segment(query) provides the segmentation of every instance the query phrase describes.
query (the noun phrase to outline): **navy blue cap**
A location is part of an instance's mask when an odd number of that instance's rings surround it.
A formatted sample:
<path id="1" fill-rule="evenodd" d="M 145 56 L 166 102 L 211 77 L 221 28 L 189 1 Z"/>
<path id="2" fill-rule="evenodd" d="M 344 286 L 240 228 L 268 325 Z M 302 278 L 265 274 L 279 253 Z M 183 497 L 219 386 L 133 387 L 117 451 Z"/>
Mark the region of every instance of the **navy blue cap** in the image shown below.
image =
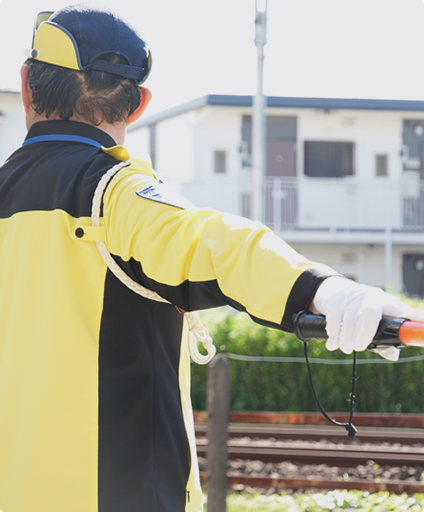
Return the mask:
<path id="1" fill-rule="evenodd" d="M 60 29 L 73 39 L 80 68 L 85 71 L 92 69 L 111 73 L 135 80 L 140 84 L 146 80 L 151 68 L 151 54 L 144 41 L 134 29 L 112 12 L 104 10 L 77 5 L 64 8 L 53 13 L 47 23 L 53 25 Z M 98 58 L 107 53 L 118 54 L 125 58 L 128 64 L 115 64 Z"/>

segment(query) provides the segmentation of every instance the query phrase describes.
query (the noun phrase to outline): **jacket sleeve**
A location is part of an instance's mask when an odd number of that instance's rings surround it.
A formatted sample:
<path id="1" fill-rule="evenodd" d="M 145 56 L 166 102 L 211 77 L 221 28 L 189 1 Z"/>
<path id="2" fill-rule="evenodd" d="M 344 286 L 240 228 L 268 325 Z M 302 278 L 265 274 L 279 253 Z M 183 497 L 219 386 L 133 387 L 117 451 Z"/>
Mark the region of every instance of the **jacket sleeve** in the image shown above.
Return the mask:
<path id="1" fill-rule="evenodd" d="M 190 206 L 183 208 L 169 204 L 178 202 L 155 193 L 149 198 L 136 194 L 151 184 L 155 187 L 158 182 L 130 167 L 122 170 L 113 178 L 104 195 L 103 212 L 109 250 L 121 267 L 134 279 L 175 305 L 187 311 L 215 307 L 227 304 L 241 311 L 245 311 L 255 320 L 267 326 L 292 331 L 292 315 L 307 308 L 322 280 L 337 273 L 328 267 L 308 261 L 262 224 L 236 216 Z"/>

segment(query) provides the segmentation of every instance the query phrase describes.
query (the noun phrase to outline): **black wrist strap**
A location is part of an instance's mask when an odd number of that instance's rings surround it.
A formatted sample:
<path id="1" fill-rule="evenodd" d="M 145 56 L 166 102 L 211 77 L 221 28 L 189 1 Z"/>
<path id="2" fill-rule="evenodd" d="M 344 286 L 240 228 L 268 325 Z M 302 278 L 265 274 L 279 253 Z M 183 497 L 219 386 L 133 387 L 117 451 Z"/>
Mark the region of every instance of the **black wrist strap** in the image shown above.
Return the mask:
<path id="1" fill-rule="evenodd" d="M 354 439 L 355 435 L 357 431 L 356 427 L 352 424 L 354 406 L 356 377 L 356 353 L 354 350 L 353 365 L 352 382 L 352 386 L 350 396 L 350 417 L 348 423 L 342 423 L 338 422 L 330 417 L 326 412 L 323 407 L 317 395 L 315 387 L 313 381 L 312 373 L 310 363 L 308 357 L 307 342 L 303 342 L 304 346 L 304 350 L 309 376 L 309 378 L 314 396 L 320 410 L 323 415 L 328 421 L 337 426 L 343 427 L 347 430 L 349 439 Z"/>

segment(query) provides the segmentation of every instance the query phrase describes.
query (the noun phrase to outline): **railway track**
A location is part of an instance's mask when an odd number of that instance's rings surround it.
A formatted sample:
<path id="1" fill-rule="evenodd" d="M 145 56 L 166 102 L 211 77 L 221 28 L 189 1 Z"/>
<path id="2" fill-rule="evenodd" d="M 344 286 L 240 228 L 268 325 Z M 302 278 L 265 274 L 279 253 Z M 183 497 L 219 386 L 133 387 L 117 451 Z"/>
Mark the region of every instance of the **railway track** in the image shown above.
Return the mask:
<path id="1" fill-rule="evenodd" d="M 349 441 L 344 430 L 336 427 L 328 426 L 321 426 L 321 417 L 312 413 L 296 415 L 291 413 L 252 413 L 232 413 L 231 418 L 238 423 L 230 423 L 228 430 L 228 451 L 230 460 L 257 460 L 266 463 L 278 464 L 285 461 L 301 465 L 324 465 L 341 468 L 350 468 L 368 464 L 390 467 L 416 467 L 418 472 L 424 471 L 424 415 L 358 415 L 354 424 L 373 425 L 381 425 L 377 428 L 366 426 L 360 428 L 355 441 Z M 234 474 L 230 472 L 228 476 L 229 485 L 235 487 L 245 486 L 265 488 L 277 488 L 303 489 L 310 488 L 335 489 L 339 488 L 365 490 L 370 492 L 387 491 L 393 493 L 424 493 L 424 486 L 421 482 L 397 480 L 380 481 L 379 477 L 373 480 L 349 478 L 328 479 L 311 476 L 300 478 L 290 478 L 274 476 Z M 198 456 L 207 458 L 207 425 L 204 421 L 196 423 L 196 437 Z M 196 415 L 198 420 L 205 420 L 204 413 Z M 256 420 L 256 424 L 248 423 L 247 419 Z M 268 425 L 263 423 L 265 419 L 271 420 Z M 202 480 L 206 482 L 206 475 L 202 474 Z M 399 428 L 410 425 L 415 428 Z M 239 419 L 247 421 L 240 424 Z"/>
<path id="2" fill-rule="evenodd" d="M 311 464 L 324 464 L 341 467 L 347 467 L 366 464 L 371 460 L 380 465 L 397 465 L 424 466 L 424 448 L 417 448 L 409 446 L 401 446 L 397 447 L 382 445 L 364 445 L 356 444 L 352 445 L 319 443 L 272 441 L 256 441 L 245 439 L 230 439 L 228 443 L 229 459 L 242 459 L 259 460 L 263 462 L 279 462 L 288 460 L 294 463 Z M 207 457 L 207 438 L 197 438 L 197 451 L 200 456 Z"/>

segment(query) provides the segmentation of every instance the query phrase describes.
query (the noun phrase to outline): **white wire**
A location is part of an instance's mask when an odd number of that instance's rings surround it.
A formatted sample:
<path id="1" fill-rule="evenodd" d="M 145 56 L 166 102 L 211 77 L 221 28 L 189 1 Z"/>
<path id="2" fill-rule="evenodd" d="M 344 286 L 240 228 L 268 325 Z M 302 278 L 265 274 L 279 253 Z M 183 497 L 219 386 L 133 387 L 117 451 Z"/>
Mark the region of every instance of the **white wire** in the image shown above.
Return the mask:
<path id="1" fill-rule="evenodd" d="M 305 357 L 275 356 L 251 356 L 229 353 L 225 353 L 229 359 L 251 362 L 296 363 L 305 363 Z M 352 359 L 335 359 L 313 358 L 309 358 L 310 363 L 330 365 L 352 365 Z M 361 359 L 357 358 L 356 364 L 390 364 L 394 362 L 383 358 L 378 359 L 376 358 L 367 358 Z M 424 360 L 424 356 L 412 356 L 401 358 L 395 363 L 397 364 Z"/>

